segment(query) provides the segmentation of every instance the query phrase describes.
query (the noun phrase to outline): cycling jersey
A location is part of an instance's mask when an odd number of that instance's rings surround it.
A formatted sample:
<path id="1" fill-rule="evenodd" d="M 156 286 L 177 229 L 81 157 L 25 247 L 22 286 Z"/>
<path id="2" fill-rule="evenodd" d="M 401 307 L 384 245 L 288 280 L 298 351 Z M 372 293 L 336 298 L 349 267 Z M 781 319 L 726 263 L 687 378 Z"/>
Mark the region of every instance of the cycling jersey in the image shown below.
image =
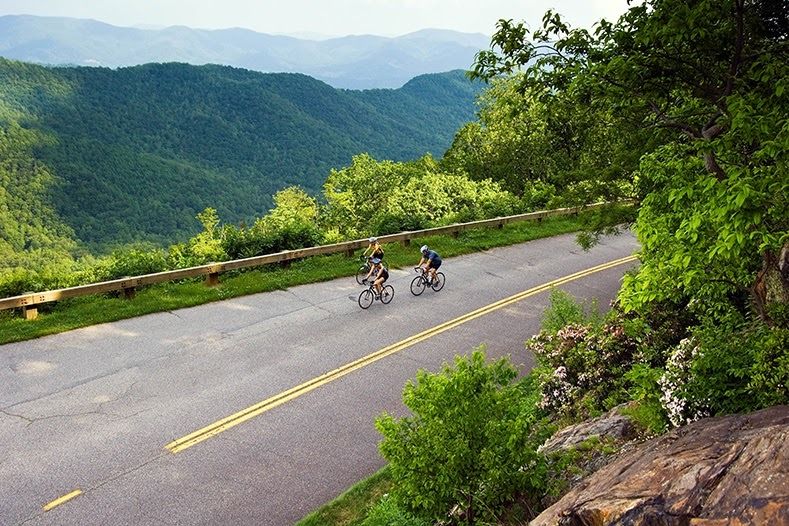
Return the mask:
<path id="1" fill-rule="evenodd" d="M 442 263 L 442 260 L 438 253 L 430 249 L 425 257 L 429 260 L 430 267 L 436 269 L 440 267 Z"/>

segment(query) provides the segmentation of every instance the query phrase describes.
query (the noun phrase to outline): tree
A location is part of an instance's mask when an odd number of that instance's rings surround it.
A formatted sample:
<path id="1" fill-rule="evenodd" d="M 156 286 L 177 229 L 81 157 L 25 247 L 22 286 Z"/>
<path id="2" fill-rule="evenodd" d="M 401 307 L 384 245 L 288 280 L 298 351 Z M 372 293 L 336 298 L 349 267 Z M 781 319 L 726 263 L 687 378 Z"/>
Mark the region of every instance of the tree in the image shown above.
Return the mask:
<path id="1" fill-rule="evenodd" d="M 409 173 L 399 169 L 397 163 L 390 161 L 377 161 L 367 154 L 353 156 L 351 165 L 340 170 L 331 170 L 323 188 L 324 195 L 327 202 L 326 222 L 338 230 L 339 237 L 352 238 L 372 233 L 370 225 L 370 221 L 379 209 L 386 205 L 389 189 L 398 187 L 410 177 Z"/>
<path id="2" fill-rule="evenodd" d="M 218 227 L 220 220 L 217 211 L 212 208 L 207 208 L 196 216 L 203 227 L 203 231 L 199 233 L 191 239 L 189 245 L 191 254 L 195 256 L 198 262 L 202 263 L 224 261 L 228 257 L 222 246 L 221 231 Z"/>
<path id="3" fill-rule="evenodd" d="M 254 235 L 261 235 L 270 240 L 273 250 L 288 250 L 311 246 L 321 243 L 321 233 L 317 225 L 319 210 L 316 200 L 299 187 L 289 187 L 276 193 L 273 199 L 275 206 L 270 212 L 256 222 L 252 230 Z"/>
<path id="4" fill-rule="evenodd" d="M 532 43 L 525 25 L 502 19 L 492 41 L 495 48 L 478 54 L 473 76 L 489 79 L 526 67 L 523 86 L 542 89 L 545 101 L 579 93 L 595 104 L 604 104 L 620 122 L 651 132 L 651 141 L 641 142 L 638 154 L 642 159 L 634 180 L 643 199 L 636 228 L 643 246 L 641 271 L 626 282 L 624 301 L 632 309 L 654 300 L 683 297 L 699 309 L 739 308 L 737 298 L 747 296 L 761 319 L 774 324 L 770 305 L 789 301 L 789 223 L 787 155 L 789 140 L 785 117 L 789 103 L 787 45 L 789 22 L 784 2 L 773 0 L 650 0 L 630 8 L 615 24 L 601 20 L 593 33 L 568 27 L 557 14 L 548 11 Z"/>
<path id="5" fill-rule="evenodd" d="M 442 161 L 442 167 L 454 171 L 464 171 L 475 179 L 489 178 L 502 184 L 504 188 L 524 198 L 528 207 L 549 205 L 545 195 L 558 197 L 550 205 L 559 206 L 632 197 L 632 177 L 638 163 L 637 149 L 632 144 L 644 140 L 643 133 L 631 127 L 626 128 L 605 105 L 592 103 L 584 93 L 572 91 L 548 94 L 543 87 L 526 84 L 523 72 L 507 78 L 492 78 L 490 87 L 480 98 L 479 123 L 469 124 L 459 133 Z"/>

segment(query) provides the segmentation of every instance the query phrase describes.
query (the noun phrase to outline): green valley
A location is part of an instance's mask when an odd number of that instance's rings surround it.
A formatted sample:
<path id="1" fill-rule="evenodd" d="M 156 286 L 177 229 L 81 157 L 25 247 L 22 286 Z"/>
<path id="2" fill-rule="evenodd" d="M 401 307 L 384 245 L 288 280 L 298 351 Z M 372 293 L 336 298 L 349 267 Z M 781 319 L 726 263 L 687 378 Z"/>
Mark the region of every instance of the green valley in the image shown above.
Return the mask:
<path id="1" fill-rule="evenodd" d="M 297 74 L 266 74 L 223 66 L 194 66 L 178 63 L 145 65 L 114 70 L 103 68 L 51 68 L 0 59 L 0 129 L 4 141 L 22 133 L 27 139 L 22 147 L 14 140 L 15 166 L 4 170 L 2 191 L 12 196 L 23 191 L 35 193 L 41 202 L 34 209 L 52 232 L 74 232 L 73 238 L 95 251 L 126 242 L 149 241 L 162 245 L 188 238 L 200 228 L 194 216 L 206 207 L 215 207 L 223 220 L 232 223 L 251 222 L 273 206 L 272 195 L 286 186 L 297 185 L 317 195 L 330 170 L 348 165 L 353 155 L 365 152 L 376 158 L 403 160 L 417 158 L 428 152 L 439 156 L 448 148 L 457 129 L 474 118 L 474 99 L 482 84 L 469 81 L 461 71 L 417 77 L 398 90 L 340 91 L 308 76 Z M 15 220 L 23 206 L 9 201 L 1 232 L 4 243 L 11 244 L 12 232 L 28 229 Z M 17 251 L 30 247 L 30 240 L 14 244 Z"/>

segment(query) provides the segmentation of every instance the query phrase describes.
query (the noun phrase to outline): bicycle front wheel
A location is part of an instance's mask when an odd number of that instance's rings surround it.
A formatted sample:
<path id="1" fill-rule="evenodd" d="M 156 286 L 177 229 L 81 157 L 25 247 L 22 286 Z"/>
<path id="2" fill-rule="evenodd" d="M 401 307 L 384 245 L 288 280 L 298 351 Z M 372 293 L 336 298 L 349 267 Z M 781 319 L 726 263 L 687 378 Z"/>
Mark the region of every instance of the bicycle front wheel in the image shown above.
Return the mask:
<path id="1" fill-rule="evenodd" d="M 366 265 L 362 265 L 357 271 L 356 276 L 355 278 L 358 284 L 363 284 L 362 281 L 366 276 L 370 268 Z"/>
<path id="2" fill-rule="evenodd" d="M 417 276 L 411 281 L 410 289 L 413 295 L 417 296 L 421 295 L 424 291 L 426 286 L 425 282 L 422 276 Z"/>
<path id="3" fill-rule="evenodd" d="M 437 292 L 438 291 L 442 289 L 445 283 L 445 275 L 441 272 L 437 272 L 436 277 L 433 281 L 433 282 L 431 286 L 433 290 Z"/>
<path id="4" fill-rule="evenodd" d="M 387 304 L 393 300 L 394 294 L 394 290 L 391 285 L 387 285 L 383 287 L 381 295 L 381 303 Z"/>
<path id="5" fill-rule="evenodd" d="M 360 294 L 358 300 L 359 305 L 362 309 L 366 309 L 370 307 L 374 300 L 374 296 L 371 290 L 365 288 Z"/>

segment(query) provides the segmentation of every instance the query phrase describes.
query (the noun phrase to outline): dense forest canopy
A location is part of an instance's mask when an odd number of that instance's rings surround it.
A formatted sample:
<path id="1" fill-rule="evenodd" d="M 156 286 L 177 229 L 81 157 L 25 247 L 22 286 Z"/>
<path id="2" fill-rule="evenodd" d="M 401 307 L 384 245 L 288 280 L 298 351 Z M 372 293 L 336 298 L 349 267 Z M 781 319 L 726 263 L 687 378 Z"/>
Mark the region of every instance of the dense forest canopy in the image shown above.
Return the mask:
<path id="1" fill-rule="evenodd" d="M 364 151 L 381 158 L 405 161 L 430 152 L 439 155 L 450 145 L 455 130 L 474 117 L 474 98 L 480 86 L 467 80 L 461 71 L 417 77 L 398 90 L 341 91 L 301 74 L 266 74 L 220 66 L 191 66 L 183 64 L 156 64 L 112 70 L 103 68 L 48 68 L 0 59 L 0 128 L 8 138 L 17 126 L 34 138 L 23 150 L 31 167 L 50 175 L 35 190 L 82 242 L 95 249 L 129 241 L 150 240 L 163 245 L 192 236 L 199 227 L 194 216 L 207 207 L 215 207 L 226 222 L 253 221 L 272 207 L 272 195 L 284 187 L 296 184 L 317 195 L 329 171 L 347 165 L 353 156 Z M 27 181 L 32 175 L 17 175 Z"/>
<path id="2" fill-rule="evenodd" d="M 585 115 L 604 116 L 614 136 L 614 142 L 584 141 L 583 134 L 576 134 L 576 157 L 610 158 L 614 155 L 631 159 L 615 177 L 634 187 L 643 203 L 636 226 L 643 247 L 641 272 L 627 282 L 625 301 L 633 308 L 658 300 L 685 301 L 691 298 L 703 299 L 704 310 L 732 304 L 733 298 L 750 298 L 764 320 L 771 318 L 766 310 L 769 297 L 785 300 L 789 291 L 789 276 L 782 270 L 789 243 L 789 183 L 786 153 L 789 149 L 787 70 L 789 25 L 784 2 L 768 0 L 693 1 L 657 0 L 634 6 L 615 23 L 600 21 L 594 33 L 568 27 L 557 13 L 547 12 L 542 27 L 530 36 L 525 26 L 504 19 L 492 41 L 497 48 L 479 53 L 474 76 L 491 79 L 512 73 L 525 64 L 536 61 L 519 82 L 519 91 L 532 94 L 550 113 L 567 115 L 566 107 L 585 108 L 571 119 L 583 129 Z M 595 181 L 600 175 L 580 172 L 581 180 Z M 635 137 L 633 141 L 616 140 L 617 135 Z M 778 281 L 768 288 L 768 276 Z M 601 156 L 601 147 L 614 150 Z"/>

